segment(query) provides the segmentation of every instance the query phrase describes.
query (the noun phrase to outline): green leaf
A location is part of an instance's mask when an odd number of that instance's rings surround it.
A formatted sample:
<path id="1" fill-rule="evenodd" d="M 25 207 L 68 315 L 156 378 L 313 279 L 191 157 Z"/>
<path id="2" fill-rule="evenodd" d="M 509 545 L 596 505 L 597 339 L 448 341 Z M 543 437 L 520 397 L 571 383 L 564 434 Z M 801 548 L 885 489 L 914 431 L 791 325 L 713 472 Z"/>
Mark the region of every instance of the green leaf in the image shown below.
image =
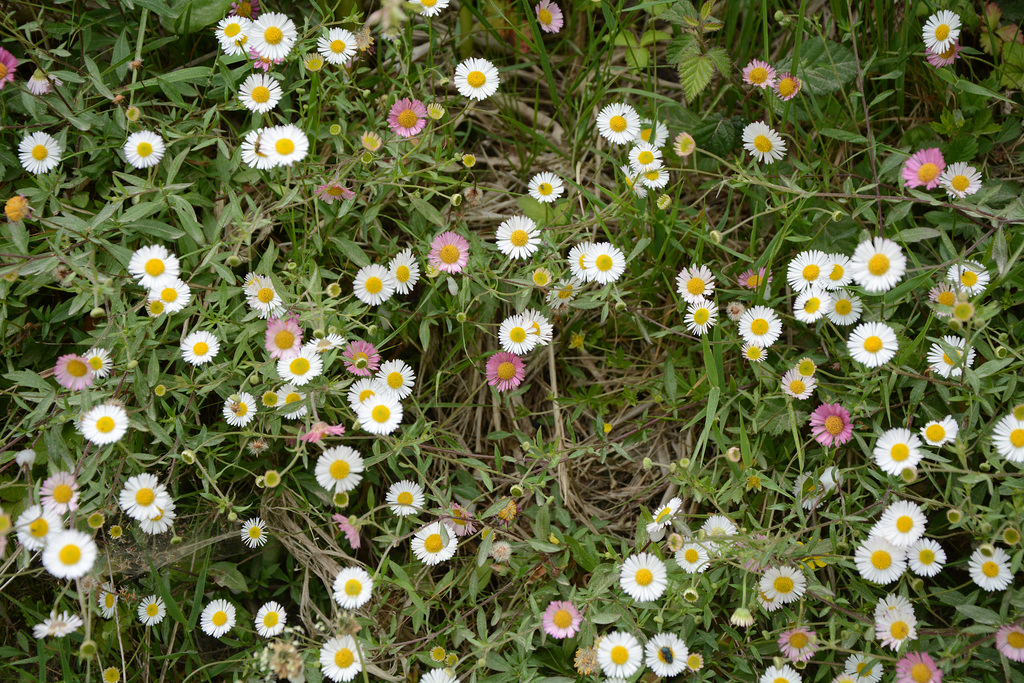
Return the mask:
<path id="1" fill-rule="evenodd" d="M 88 55 L 84 55 L 84 60 L 86 69 L 91 81 L 101 95 L 109 99 L 113 99 L 113 94 L 103 81 L 102 76 L 95 62 Z"/>
<path id="2" fill-rule="evenodd" d="M 812 93 L 818 95 L 834 92 L 853 80 L 857 72 L 857 64 L 854 54 L 847 48 L 841 44 L 815 37 L 803 43 L 798 64 L 794 66 L 790 57 L 782 58 L 776 66 L 778 72 L 792 71 L 807 87 Z"/>
<path id="3" fill-rule="evenodd" d="M 683 56 L 679 64 L 680 81 L 683 87 L 687 100 L 691 101 L 704 90 L 709 83 L 714 72 L 714 62 L 710 56 L 690 53 Z"/>
<path id="4" fill-rule="evenodd" d="M 725 118 L 718 114 L 714 114 L 711 118 L 706 119 L 691 131 L 696 144 L 699 148 L 721 157 L 726 155 L 736 147 L 737 141 L 737 130 L 732 120 Z"/>
<path id="5" fill-rule="evenodd" d="M 868 144 L 868 139 L 860 134 L 833 128 L 824 128 L 819 131 L 821 135 L 842 141 L 861 144 Z"/>
<path id="6" fill-rule="evenodd" d="M 899 237 L 903 242 L 910 243 L 917 242 L 937 237 L 942 234 L 935 228 L 921 227 L 903 230 L 899 232 Z"/>
<path id="7" fill-rule="evenodd" d="M 428 202 L 420 197 L 413 195 L 409 195 L 408 199 L 416 211 L 430 222 L 442 228 L 446 227 L 446 223 L 440 212 Z"/>

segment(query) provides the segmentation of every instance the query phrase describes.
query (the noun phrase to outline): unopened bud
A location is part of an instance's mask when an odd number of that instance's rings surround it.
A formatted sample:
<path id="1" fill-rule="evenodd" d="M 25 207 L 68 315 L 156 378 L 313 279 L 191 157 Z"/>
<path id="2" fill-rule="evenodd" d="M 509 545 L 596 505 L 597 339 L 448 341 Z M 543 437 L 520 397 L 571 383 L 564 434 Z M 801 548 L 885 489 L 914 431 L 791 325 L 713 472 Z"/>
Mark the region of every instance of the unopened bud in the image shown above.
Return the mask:
<path id="1" fill-rule="evenodd" d="M 94 307 L 90 312 L 90 317 L 94 319 L 98 319 L 102 318 L 106 316 L 106 310 L 101 307 Z"/>
<path id="2" fill-rule="evenodd" d="M 995 354 L 996 358 L 1001 360 L 1006 358 L 1008 354 L 1008 351 L 1004 346 L 1000 346 L 995 349 Z"/>
<path id="3" fill-rule="evenodd" d="M 709 234 L 712 241 L 716 244 L 721 244 L 723 240 L 723 236 L 721 232 L 717 230 L 711 230 Z"/>
<path id="4" fill-rule="evenodd" d="M 190 450 L 185 450 L 181 452 L 181 457 L 184 463 L 190 465 L 194 464 L 196 461 L 196 455 L 194 451 Z"/>
<path id="5" fill-rule="evenodd" d="M 1008 528 L 1003 531 L 1002 537 L 1005 544 L 1010 545 L 1015 545 L 1021 541 L 1021 534 L 1016 529 Z"/>
<path id="6" fill-rule="evenodd" d="M 228 513 L 227 517 L 228 521 L 232 522 L 237 521 L 238 517 L 237 513 L 233 511 L 232 511 Z"/>
<path id="7" fill-rule="evenodd" d="M 338 283 L 330 283 L 326 289 L 328 296 L 332 297 L 336 297 L 340 296 L 342 290 Z"/>
<path id="8" fill-rule="evenodd" d="M 995 552 L 994 546 L 990 543 L 985 543 L 980 545 L 978 549 L 981 555 L 987 558 L 989 558 L 993 556 Z"/>
<path id="9" fill-rule="evenodd" d="M 645 471 L 649 471 L 652 469 L 653 463 L 650 457 L 644 457 L 642 462 L 642 466 Z"/>
<path id="10" fill-rule="evenodd" d="M 83 641 L 79 649 L 79 656 L 83 658 L 91 658 L 95 656 L 98 650 L 96 642 L 90 639 Z"/>
<path id="11" fill-rule="evenodd" d="M 457 207 L 461 205 L 463 198 L 462 193 L 455 193 L 450 196 L 450 202 L 453 207 Z"/>
<path id="12" fill-rule="evenodd" d="M 520 485 L 517 484 L 510 487 L 510 494 L 516 497 L 520 497 L 524 495 L 524 488 Z"/>
<path id="13" fill-rule="evenodd" d="M 228 266 L 233 268 L 239 266 L 242 262 L 241 258 L 236 255 L 232 254 L 227 257 L 225 261 Z"/>
<path id="14" fill-rule="evenodd" d="M 138 361 L 133 359 L 129 361 L 126 365 L 127 370 L 132 370 L 136 369 L 139 365 Z"/>
<path id="15" fill-rule="evenodd" d="M 908 467 L 903 469 L 901 473 L 901 478 L 905 483 L 910 484 L 917 480 L 917 469 L 914 467 Z"/>
<path id="16" fill-rule="evenodd" d="M 336 507 L 345 508 L 349 503 L 349 496 L 347 492 L 336 492 L 333 498 L 333 502 Z"/>
<path id="17" fill-rule="evenodd" d="M 956 508 L 952 508 L 946 511 L 946 515 L 947 521 L 951 524 L 957 524 L 961 521 L 963 516 L 962 511 Z"/>

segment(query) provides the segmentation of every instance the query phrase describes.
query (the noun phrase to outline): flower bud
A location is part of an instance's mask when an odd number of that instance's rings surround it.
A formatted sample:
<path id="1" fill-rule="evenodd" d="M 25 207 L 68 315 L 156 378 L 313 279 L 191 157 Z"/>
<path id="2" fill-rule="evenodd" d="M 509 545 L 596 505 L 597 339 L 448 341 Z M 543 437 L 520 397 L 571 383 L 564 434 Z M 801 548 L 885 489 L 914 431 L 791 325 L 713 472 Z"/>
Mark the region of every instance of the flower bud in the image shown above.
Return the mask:
<path id="1" fill-rule="evenodd" d="M 132 370 L 136 369 L 139 365 L 138 361 L 133 359 L 127 362 L 126 367 L 128 370 Z"/>
<path id="2" fill-rule="evenodd" d="M 672 532 L 674 533 L 669 534 L 666 544 L 669 549 L 673 552 L 677 552 L 682 549 L 684 542 L 683 537 L 678 533 Z"/>
<path id="3" fill-rule="evenodd" d="M 329 297 L 336 297 L 340 296 L 342 290 L 339 284 L 335 282 L 331 282 L 327 287 L 326 291 Z"/>
<path id="4" fill-rule="evenodd" d="M 984 461 L 980 463 L 979 467 L 980 471 L 985 472 L 989 472 L 992 468 L 990 463 L 986 461 Z"/>
<path id="5" fill-rule="evenodd" d="M 367 335 L 369 336 L 373 336 L 377 334 L 378 328 L 376 324 L 371 324 L 367 329 Z"/>
<path id="6" fill-rule="evenodd" d="M 237 521 L 238 517 L 237 513 L 233 511 L 230 511 L 227 516 L 228 521 L 231 522 Z"/>
<path id="7" fill-rule="evenodd" d="M 180 545 L 184 540 L 183 536 L 178 535 L 174 535 L 170 540 L 170 545 Z"/>
<path id="8" fill-rule="evenodd" d="M 240 257 L 234 254 L 227 256 L 225 261 L 226 265 L 232 268 L 237 267 L 241 265 L 242 261 Z"/>
<path id="9" fill-rule="evenodd" d="M 711 230 L 709 234 L 710 239 L 716 244 L 721 244 L 723 240 L 723 236 L 721 232 L 717 230 Z"/>
<path id="10" fill-rule="evenodd" d="M 346 492 L 336 492 L 333 497 L 333 502 L 336 507 L 345 508 L 349 503 L 349 494 Z"/>
<path id="11" fill-rule="evenodd" d="M 522 486 L 518 484 L 511 486 L 510 490 L 510 494 L 516 497 L 520 497 L 524 495 L 524 490 Z"/>
<path id="12" fill-rule="evenodd" d="M 985 543 L 980 545 L 978 549 L 981 555 L 987 558 L 991 558 L 994 554 L 995 550 L 994 546 L 990 543 Z"/>
<path id="13" fill-rule="evenodd" d="M 90 639 L 83 641 L 79 649 L 79 656 L 88 659 L 96 656 L 98 649 L 96 642 Z"/>
<path id="14" fill-rule="evenodd" d="M 1008 528 L 1003 531 L 1002 536 L 1003 542 L 1007 545 L 1015 545 L 1020 542 L 1021 538 L 1020 532 L 1012 528 Z"/>
<path id="15" fill-rule="evenodd" d="M 696 602 L 699 598 L 699 592 L 693 587 L 689 587 L 684 590 L 683 597 L 686 601 L 691 603 Z"/>
<path id="16" fill-rule="evenodd" d="M 462 164 L 467 168 L 471 168 L 475 166 L 476 162 L 475 156 L 471 154 L 464 154 L 461 159 Z"/>
<path id="17" fill-rule="evenodd" d="M 996 358 L 1001 360 L 1006 358 L 1008 354 L 1008 350 L 1002 346 L 998 346 L 994 351 Z"/>
<path id="18" fill-rule="evenodd" d="M 92 512 L 88 517 L 87 522 L 89 527 L 93 529 L 98 529 L 103 527 L 105 523 L 105 519 L 104 515 L 100 512 Z"/>
<path id="19" fill-rule="evenodd" d="M 159 384 L 154 387 L 153 391 L 156 396 L 161 397 L 165 395 L 167 390 L 165 385 Z"/>
<path id="20" fill-rule="evenodd" d="M 264 475 L 264 484 L 269 488 L 274 488 L 280 484 L 282 479 L 280 473 L 276 470 L 267 470 Z"/>
<path id="21" fill-rule="evenodd" d="M 644 457 L 642 462 L 642 466 L 645 471 L 649 471 L 652 469 L 653 463 L 650 457 Z"/>
<path id="22" fill-rule="evenodd" d="M 450 196 L 450 202 L 453 207 L 457 207 L 461 205 L 463 198 L 462 193 L 455 193 Z"/>
<path id="23" fill-rule="evenodd" d="M 331 124 L 329 131 L 331 135 L 336 136 L 341 134 L 342 130 L 341 126 L 338 124 Z"/>
<path id="24" fill-rule="evenodd" d="M 615 310 L 619 312 L 624 312 L 627 308 L 627 307 L 626 303 L 622 301 L 618 301 L 615 305 Z"/>
<path id="25" fill-rule="evenodd" d="M 467 320 L 467 316 L 465 312 L 460 311 L 456 314 L 456 318 L 457 322 L 461 323 L 465 323 Z"/>
<path id="26" fill-rule="evenodd" d="M 979 530 L 982 534 L 987 535 L 991 534 L 993 529 L 992 524 L 984 520 L 979 526 Z"/>
<path id="27" fill-rule="evenodd" d="M 839 210 L 833 210 L 831 217 L 834 222 L 839 222 L 843 216 L 843 212 Z"/>
<path id="28" fill-rule="evenodd" d="M 730 462 L 737 463 L 742 460 L 742 456 L 741 451 L 739 447 L 733 446 L 728 449 L 726 453 L 726 457 Z"/>
<path id="29" fill-rule="evenodd" d="M 102 318 L 106 316 L 106 310 L 101 307 L 94 307 L 90 312 L 90 317 L 94 319 L 98 319 Z"/>
<path id="30" fill-rule="evenodd" d="M 120 538 L 123 534 L 123 528 L 119 525 L 113 525 L 109 530 L 109 536 L 114 539 Z"/>
<path id="31" fill-rule="evenodd" d="M 952 508 L 946 511 L 946 515 L 947 521 L 951 524 L 958 524 L 962 520 L 963 512 L 956 508 Z"/>
<path id="32" fill-rule="evenodd" d="M 910 586 L 912 590 L 918 593 L 922 592 L 924 588 L 924 583 L 922 579 L 916 577 L 910 580 Z"/>
<path id="33" fill-rule="evenodd" d="M 141 117 L 141 111 L 139 107 L 135 106 L 129 106 L 125 111 L 125 115 L 128 120 L 132 122 L 137 122 Z"/>
<path id="34" fill-rule="evenodd" d="M 181 457 L 184 463 L 190 465 L 194 464 L 196 461 L 196 455 L 194 451 L 190 450 L 185 450 L 181 452 Z"/>
<path id="35" fill-rule="evenodd" d="M 905 483 L 910 484 L 917 480 L 917 469 L 914 467 L 907 467 L 902 470 L 901 474 L 901 478 Z"/>
<path id="36" fill-rule="evenodd" d="M 661 194 L 657 200 L 657 207 L 661 210 L 667 210 L 671 205 L 671 197 L 667 194 Z"/>

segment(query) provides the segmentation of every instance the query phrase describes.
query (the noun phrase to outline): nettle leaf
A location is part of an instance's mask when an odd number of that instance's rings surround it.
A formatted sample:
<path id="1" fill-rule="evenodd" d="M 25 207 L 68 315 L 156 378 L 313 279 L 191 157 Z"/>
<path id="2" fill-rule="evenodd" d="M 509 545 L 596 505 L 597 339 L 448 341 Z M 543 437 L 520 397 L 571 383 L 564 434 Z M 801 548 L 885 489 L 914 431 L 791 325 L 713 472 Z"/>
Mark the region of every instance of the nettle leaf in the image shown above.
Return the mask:
<path id="1" fill-rule="evenodd" d="M 737 128 L 733 121 L 717 114 L 707 118 L 691 131 L 698 147 L 718 156 L 724 156 L 734 149 L 737 143 Z"/>
<path id="2" fill-rule="evenodd" d="M 813 94 L 819 95 L 834 92 L 853 80 L 857 72 L 857 63 L 853 53 L 843 45 L 816 37 L 804 42 L 801 49 L 799 63 L 794 71 L 791 58 L 787 57 L 780 60 L 776 67 L 778 72 L 793 72 Z"/>
<path id="3" fill-rule="evenodd" d="M 687 100 L 691 101 L 705 89 L 709 83 L 714 72 L 714 60 L 708 55 L 703 55 L 692 53 L 684 54 L 679 64 L 680 81 L 683 86 Z"/>

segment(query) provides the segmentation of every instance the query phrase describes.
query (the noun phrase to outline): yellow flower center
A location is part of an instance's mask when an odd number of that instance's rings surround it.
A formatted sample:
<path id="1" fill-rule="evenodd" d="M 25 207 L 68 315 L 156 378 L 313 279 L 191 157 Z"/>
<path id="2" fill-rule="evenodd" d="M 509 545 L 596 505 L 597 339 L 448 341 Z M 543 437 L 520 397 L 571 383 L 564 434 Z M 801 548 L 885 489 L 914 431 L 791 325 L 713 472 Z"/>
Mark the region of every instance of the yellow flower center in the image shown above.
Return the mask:
<path id="1" fill-rule="evenodd" d="M 802 274 L 803 279 L 807 280 L 812 282 L 818 278 L 820 274 L 820 268 L 816 265 L 812 264 L 807 266 L 803 269 Z"/>
<path id="2" fill-rule="evenodd" d="M 526 231 L 519 229 L 512 232 L 509 238 L 511 244 L 516 247 L 522 247 L 527 245 L 530 237 Z"/>
<path id="3" fill-rule="evenodd" d="M 404 505 L 408 506 L 413 504 L 414 500 L 413 494 L 408 491 L 402 491 L 397 497 L 396 502 L 400 505 Z"/>
<path id="4" fill-rule="evenodd" d="M 267 613 L 264 617 L 263 621 L 263 625 L 267 628 L 272 628 L 277 625 L 279 621 L 279 617 L 277 611 L 272 611 Z"/>
<path id="5" fill-rule="evenodd" d="M 391 413 L 390 409 L 383 405 L 379 405 L 374 407 L 371 413 L 371 416 L 374 421 L 378 423 L 385 423 L 390 419 Z"/>
<path id="6" fill-rule="evenodd" d="M 150 488 L 141 488 L 136 492 L 135 499 L 137 504 L 144 507 L 152 505 L 155 500 L 155 492 Z"/>
<path id="7" fill-rule="evenodd" d="M 441 551 L 444 546 L 440 534 L 434 533 L 427 537 L 424 542 L 424 548 L 428 553 L 435 554 Z"/>
<path id="8" fill-rule="evenodd" d="M 330 474 L 333 479 L 338 480 L 344 480 L 348 475 L 351 467 L 347 461 L 338 459 L 333 462 L 330 467 Z"/>
<path id="9" fill-rule="evenodd" d="M 281 330 L 274 336 L 274 344 L 279 349 L 290 349 L 294 346 L 295 338 L 294 334 L 287 330 Z"/>
<path id="10" fill-rule="evenodd" d="M 954 190 L 961 193 L 967 190 L 969 186 L 969 179 L 963 175 L 955 175 L 950 182 L 950 183 Z"/>
<path id="11" fill-rule="evenodd" d="M 209 347 L 207 343 L 203 342 L 197 342 L 193 347 L 193 354 L 197 356 L 202 356 L 209 352 Z"/>
<path id="12" fill-rule="evenodd" d="M 268 102 L 270 97 L 270 89 L 264 86 L 255 86 L 250 93 L 251 98 L 254 102 L 262 104 Z"/>
<path id="13" fill-rule="evenodd" d="M 757 150 L 763 153 L 768 153 L 773 149 L 773 145 L 770 139 L 764 135 L 757 135 L 754 140 L 754 145 Z"/>
<path id="14" fill-rule="evenodd" d="M 960 278 L 962 284 L 967 287 L 973 287 L 978 281 L 978 275 L 973 271 L 964 269 L 966 270 L 962 270 Z"/>
<path id="15" fill-rule="evenodd" d="M 345 585 L 344 591 L 348 596 L 353 597 L 359 595 L 362 589 L 361 582 L 354 578 L 348 580 Z"/>
<path id="16" fill-rule="evenodd" d="M 911 679 L 916 683 L 928 683 L 932 678 L 932 671 L 927 665 L 922 662 L 918 662 L 911 667 L 910 674 Z"/>
<path id="17" fill-rule="evenodd" d="M 750 71 L 748 77 L 751 83 L 754 84 L 759 85 L 766 82 L 768 78 L 768 72 L 766 68 L 762 67 L 756 67 Z"/>
<path id="18" fill-rule="evenodd" d="M 343 40 L 337 39 L 330 42 L 330 49 L 333 53 L 338 54 L 342 54 L 346 49 L 347 45 Z"/>
<path id="19" fill-rule="evenodd" d="M 1024 429 L 1019 428 L 1013 430 L 1010 434 L 1009 439 L 1012 445 L 1016 448 L 1020 448 L 1024 447 Z"/>
<path id="20" fill-rule="evenodd" d="M 512 379 L 515 375 L 515 367 L 513 363 L 507 361 L 499 364 L 497 372 L 499 379 L 506 381 Z"/>
<path id="21" fill-rule="evenodd" d="M 696 563 L 699 559 L 699 553 L 696 549 L 692 548 L 688 548 L 684 553 L 684 557 L 685 561 L 691 564 Z"/>
<path id="22" fill-rule="evenodd" d="M 894 640 L 904 640 L 909 634 L 909 627 L 904 621 L 895 621 L 890 627 L 890 634 Z"/>
<path id="23" fill-rule="evenodd" d="M 436 4 L 437 0 L 420 0 L 422 5 L 426 7 L 432 7 Z"/>
<path id="24" fill-rule="evenodd" d="M 752 333 L 759 336 L 766 334 L 769 330 L 769 324 L 764 318 L 758 318 L 753 321 L 750 328 Z"/>
<path id="25" fill-rule="evenodd" d="M 877 276 L 883 275 L 889 270 L 890 264 L 889 258 L 885 254 L 878 253 L 870 258 L 868 264 L 868 269 L 871 274 Z"/>
<path id="26" fill-rule="evenodd" d="M 648 165 L 654 161 L 654 156 L 652 152 L 645 150 L 638 155 L 638 162 L 642 165 Z"/>
<path id="27" fill-rule="evenodd" d="M 106 593 L 104 597 L 104 603 L 107 608 L 113 608 L 115 601 L 115 596 L 111 593 Z"/>
<path id="28" fill-rule="evenodd" d="M 986 561 L 982 566 L 982 573 L 987 577 L 992 578 L 997 576 L 999 572 L 999 566 L 993 561 Z"/>
<path id="29" fill-rule="evenodd" d="M 613 132 L 620 133 L 624 131 L 627 127 L 627 120 L 621 114 L 610 117 L 608 125 Z"/>
<path id="30" fill-rule="evenodd" d="M 688 293 L 695 296 L 703 293 L 705 289 L 705 282 L 702 278 L 696 277 L 691 277 L 688 281 L 686 286 Z"/>
<path id="31" fill-rule="evenodd" d="M 168 303 L 173 303 L 178 297 L 178 293 L 176 289 L 172 287 L 167 287 L 162 290 L 160 298 L 164 301 Z"/>
<path id="32" fill-rule="evenodd" d="M 909 447 L 905 444 L 900 443 L 893 446 L 890 451 L 890 457 L 897 462 L 901 462 L 907 459 L 910 454 Z"/>
<path id="33" fill-rule="evenodd" d="M 746 283 L 747 287 L 752 289 L 756 288 L 760 285 L 761 281 L 760 275 L 751 275 L 746 279 Z"/>
<path id="34" fill-rule="evenodd" d="M 821 303 L 820 299 L 816 297 L 811 297 L 805 302 L 804 307 L 804 312 L 811 314 L 815 313 L 819 308 Z"/>
<path id="35" fill-rule="evenodd" d="M 898 518 L 896 522 L 896 527 L 899 532 L 904 534 L 910 532 L 914 525 L 913 519 L 910 516 L 904 515 Z"/>
<path id="36" fill-rule="evenodd" d="M 541 9 L 538 13 L 538 18 L 541 23 L 547 26 L 552 23 L 552 15 L 550 11 L 546 9 Z M 436 0 L 428 0 L 433 2 Z"/>
<path id="37" fill-rule="evenodd" d="M 926 566 L 932 564 L 935 560 L 935 556 L 933 551 L 929 549 L 925 548 L 919 551 L 918 560 L 919 563 Z"/>
<path id="38" fill-rule="evenodd" d="M 796 649 L 801 649 L 807 646 L 808 642 L 807 636 L 801 632 L 796 632 L 791 635 L 789 639 L 789 645 Z"/>
<path id="39" fill-rule="evenodd" d="M 552 616 L 552 621 L 557 628 L 562 629 L 568 628 L 572 623 L 572 616 L 568 610 L 560 609 Z"/>
<path id="40" fill-rule="evenodd" d="M 79 562 L 82 554 L 80 549 L 78 546 L 71 544 L 67 544 L 59 551 L 59 559 L 62 564 L 67 565 L 73 565 Z"/>
<path id="41" fill-rule="evenodd" d="M 362 403 L 371 397 L 375 396 L 375 392 L 371 389 L 365 389 L 359 393 L 359 402 Z"/>
<path id="42" fill-rule="evenodd" d="M 616 645 L 611 649 L 610 656 L 611 660 L 617 665 L 623 665 L 629 660 L 629 653 L 627 648 L 621 645 Z"/>
<path id="43" fill-rule="evenodd" d="M 310 364 L 307 359 L 300 357 L 292 360 L 289 365 L 290 373 L 301 376 L 310 371 Z"/>
<path id="44" fill-rule="evenodd" d="M 295 148 L 294 142 L 290 139 L 282 138 L 275 143 L 275 149 L 278 154 L 285 155 L 291 154 Z"/>
<path id="45" fill-rule="evenodd" d="M 949 306 L 953 306 L 955 302 L 955 294 L 951 291 L 942 291 L 937 297 L 937 301 L 940 305 Z"/>
<path id="46" fill-rule="evenodd" d="M 115 427 L 115 422 L 110 416 L 101 416 L 96 422 L 95 426 L 98 431 L 105 434 L 110 433 Z"/>
<path id="47" fill-rule="evenodd" d="M 227 615 L 223 610 L 219 610 L 212 615 L 211 621 L 215 626 L 219 627 L 225 625 L 227 621 Z"/>
<path id="48" fill-rule="evenodd" d="M 29 531 L 34 538 L 42 538 L 48 533 L 49 527 L 48 523 L 44 518 L 40 517 L 32 522 L 29 526 Z"/>
<path id="49" fill-rule="evenodd" d="M 1020 649 L 1024 649 L 1024 633 L 1017 631 L 1011 631 L 1006 635 L 1008 645 L 1013 648 L 1018 650 Z"/>
<path id="50" fill-rule="evenodd" d="M 284 36 L 282 30 L 275 26 L 271 26 L 264 31 L 264 41 L 271 45 L 276 45 L 282 41 Z"/>
<path id="51" fill-rule="evenodd" d="M 538 193 L 544 196 L 550 195 L 553 191 L 553 186 L 550 184 L 545 182 L 539 184 L 537 188 Z"/>
<path id="52" fill-rule="evenodd" d="M 275 294 L 273 289 L 269 287 L 264 287 L 259 290 L 257 294 L 257 298 L 260 302 L 265 304 L 269 303 L 274 300 Z"/>
<path id="53" fill-rule="evenodd" d="M 933 181 L 939 174 L 939 169 L 936 164 L 929 162 L 921 165 L 917 172 L 917 176 L 919 181 L 926 183 Z"/>
<path id="54" fill-rule="evenodd" d="M 798 395 L 803 393 L 806 389 L 806 385 L 803 381 L 799 380 L 794 380 L 790 382 L 789 388 L 791 392 Z"/>
<path id="55" fill-rule="evenodd" d="M 368 292 L 372 294 L 376 294 L 380 292 L 383 288 L 383 283 L 381 279 L 375 276 L 367 279 L 365 283 L 365 288 Z"/>
<path id="56" fill-rule="evenodd" d="M 449 244 L 441 248 L 439 254 L 441 261 L 446 264 L 454 264 L 460 259 L 460 251 L 455 245 Z"/>
<path id="57" fill-rule="evenodd" d="M 239 24 L 235 23 L 231 23 L 226 26 L 224 30 L 225 35 L 230 38 L 235 36 L 241 32 L 241 28 Z"/>
<path id="58" fill-rule="evenodd" d="M 866 338 L 862 347 L 871 354 L 877 353 L 882 350 L 884 345 L 882 339 L 877 336 L 873 335 Z"/>
<path id="59" fill-rule="evenodd" d="M 932 442 L 937 442 L 945 438 L 945 430 L 940 424 L 934 424 L 926 427 L 925 435 L 928 440 Z"/>
<path id="60" fill-rule="evenodd" d="M 399 372 L 395 371 L 388 374 L 387 379 L 387 384 L 393 389 L 397 389 L 401 388 L 404 384 L 404 376 Z"/>
<path id="61" fill-rule="evenodd" d="M 149 603 L 146 607 L 146 614 L 150 617 L 154 617 L 158 615 L 159 611 L 159 605 L 156 603 Z"/>
<path id="62" fill-rule="evenodd" d="M 810 377 L 814 375 L 816 368 L 814 362 L 809 359 L 804 359 L 799 363 L 797 367 L 799 374 L 805 377 Z"/>
<path id="63" fill-rule="evenodd" d="M 613 260 L 608 254 L 600 254 L 595 261 L 595 265 L 597 269 L 603 272 L 609 271 L 613 266 Z"/>
<path id="64" fill-rule="evenodd" d="M 33 147 L 32 152 L 33 158 L 39 161 L 45 160 L 48 156 L 49 152 L 46 146 L 41 144 L 38 144 Z"/>
<path id="65" fill-rule="evenodd" d="M 248 535 L 250 538 L 255 540 L 260 538 L 262 535 L 262 529 L 257 525 L 253 525 L 248 531 Z"/>
<path id="66" fill-rule="evenodd" d="M 88 371 L 88 366 L 83 362 L 74 358 L 73 360 L 69 361 L 66 367 L 67 372 L 74 377 L 82 377 L 86 375 Z"/>
<path id="67" fill-rule="evenodd" d="M 751 345 L 746 352 L 746 357 L 750 360 L 759 360 L 762 356 L 762 349 L 755 345 Z"/>
<path id="68" fill-rule="evenodd" d="M 520 327 L 513 327 L 509 332 L 509 337 L 512 342 L 517 343 L 522 343 L 526 338 L 526 332 L 524 328 Z"/>
<path id="69" fill-rule="evenodd" d="M 709 319 L 710 315 L 709 311 L 705 308 L 700 308 L 693 312 L 693 320 L 696 325 L 703 326 Z"/>
<path id="70" fill-rule="evenodd" d="M 797 89 L 797 85 L 794 79 L 790 78 L 785 78 L 780 81 L 778 86 L 779 94 L 784 97 L 788 97 L 794 94 Z"/>
<path id="71" fill-rule="evenodd" d="M 419 119 L 416 113 L 411 109 L 404 109 L 397 117 L 398 125 L 404 128 L 411 128 L 415 126 Z"/>
<path id="72" fill-rule="evenodd" d="M 841 299 L 836 302 L 834 307 L 837 314 L 844 316 L 849 314 L 852 310 L 852 304 L 850 300 L 846 299 Z"/>
<path id="73" fill-rule="evenodd" d="M 411 273 L 409 268 L 405 265 L 399 265 L 396 269 L 395 276 L 398 281 L 403 283 L 407 282 L 410 278 Z"/>
<path id="74" fill-rule="evenodd" d="M 887 551 L 881 550 L 875 550 L 872 554 L 870 559 L 871 563 L 876 569 L 883 570 L 887 569 L 891 565 L 892 561 L 891 555 Z"/>
<path id="75" fill-rule="evenodd" d="M 153 151 L 153 148 L 151 144 L 147 142 L 140 142 L 136 148 L 136 152 L 139 157 L 145 158 L 151 155 Z"/>
<path id="76" fill-rule="evenodd" d="M 337 651 L 334 658 L 334 662 L 339 668 L 346 669 L 354 663 L 354 655 L 350 649 L 346 648 L 342 648 Z"/>
<path id="77" fill-rule="evenodd" d="M 773 588 L 777 593 L 788 594 L 794 590 L 794 583 L 792 579 L 786 576 L 780 576 L 775 579 L 773 583 Z"/>
<path id="78" fill-rule="evenodd" d="M 638 585 L 643 586 L 651 585 L 654 579 L 653 573 L 648 568 L 640 568 L 635 575 L 635 580 Z"/>
<path id="79" fill-rule="evenodd" d="M 480 71 L 472 71 L 467 76 L 467 82 L 470 87 L 475 88 L 481 88 L 486 82 L 486 77 L 484 73 Z"/>
<path id="80" fill-rule="evenodd" d="M 946 41 L 949 35 L 950 31 L 950 27 L 946 24 L 940 24 L 935 30 L 934 34 L 936 39 L 940 41 Z"/>
<path id="81" fill-rule="evenodd" d="M 66 484 L 59 484 L 53 489 L 52 496 L 54 501 L 60 504 L 66 504 L 72 499 L 73 493 L 72 487 Z"/>

